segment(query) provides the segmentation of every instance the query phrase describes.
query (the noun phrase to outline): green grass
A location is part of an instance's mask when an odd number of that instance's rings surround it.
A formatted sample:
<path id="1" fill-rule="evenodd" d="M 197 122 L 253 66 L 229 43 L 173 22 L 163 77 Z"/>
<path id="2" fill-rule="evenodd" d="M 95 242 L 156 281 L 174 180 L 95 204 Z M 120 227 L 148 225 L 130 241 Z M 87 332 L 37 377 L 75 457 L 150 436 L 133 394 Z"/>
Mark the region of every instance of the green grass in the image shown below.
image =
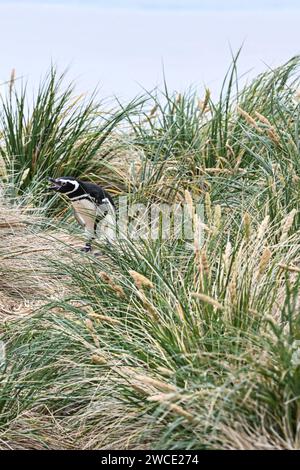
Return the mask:
<path id="1" fill-rule="evenodd" d="M 200 102 L 195 91 L 170 92 L 166 83 L 163 90 L 146 93 L 126 106 L 118 103 L 108 120 L 98 122 L 99 110 L 93 100 L 80 108 L 73 100 L 71 89 L 60 90 L 60 81 L 53 70 L 40 89 L 30 115 L 23 117 L 27 91 L 8 93 L 2 104 L 0 133 L 7 207 L 3 207 L 4 232 L 0 239 L 1 270 L 8 280 L 0 283 L 1 334 L 6 346 L 7 358 L 1 368 L 0 423 L 0 448 L 57 448 L 278 449 L 299 449 L 300 377 L 299 343 L 300 339 L 299 303 L 300 277 L 299 219 L 300 181 L 299 154 L 299 105 L 295 98 L 299 82 L 298 71 L 299 58 L 294 58 L 285 65 L 262 75 L 239 91 L 236 58 L 227 74 L 219 101 L 212 102 L 208 89 Z M 80 234 L 60 202 L 42 194 L 42 181 L 46 174 L 58 175 L 65 171 L 105 183 L 134 202 L 180 202 L 189 196 L 205 205 L 205 239 L 203 247 L 176 239 L 138 240 L 122 239 L 114 245 L 99 245 L 101 257 L 81 255 L 73 246 Z M 53 124 L 36 159 L 34 153 L 45 127 L 45 115 Z M 37 209 L 28 194 L 39 196 Z M 30 304 L 29 309 L 17 309 L 26 299 Z M 48 214 L 55 207 L 55 220 Z M 32 214 L 26 217 L 29 204 Z"/>
<path id="2" fill-rule="evenodd" d="M 57 177 L 62 175 L 85 176 L 91 178 L 101 174 L 97 178 L 105 182 L 109 172 L 108 163 L 112 151 L 112 145 L 107 141 L 112 140 L 125 116 L 131 113 L 142 100 L 138 98 L 127 105 L 122 109 L 111 104 L 109 110 L 108 103 L 99 102 L 95 93 L 89 97 L 84 95 L 76 96 L 74 92 L 74 83 L 67 84 L 65 74 L 59 75 L 55 69 L 51 68 L 48 74 L 41 83 L 36 93 L 30 101 L 28 95 L 26 84 L 18 85 L 11 81 L 7 94 L 1 97 L 1 136 L 0 155 L 3 161 L 2 175 L 10 190 L 10 195 L 15 197 L 26 194 L 27 198 L 34 192 L 31 202 L 38 206 L 44 204 L 50 198 L 45 195 L 45 187 L 48 177 Z M 119 144 L 116 142 L 113 149 L 116 150 Z"/>

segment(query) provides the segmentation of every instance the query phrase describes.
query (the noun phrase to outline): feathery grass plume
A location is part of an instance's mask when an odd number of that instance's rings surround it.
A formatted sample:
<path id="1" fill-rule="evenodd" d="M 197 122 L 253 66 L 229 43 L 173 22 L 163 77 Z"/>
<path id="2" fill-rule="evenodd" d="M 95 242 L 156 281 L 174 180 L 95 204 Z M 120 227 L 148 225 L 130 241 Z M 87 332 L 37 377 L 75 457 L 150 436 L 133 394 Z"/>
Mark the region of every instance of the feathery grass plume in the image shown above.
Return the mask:
<path id="1" fill-rule="evenodd" d="M 135 383 L 130 383 L 130 387 L 134 390 L 140 395 L 145 396 L 143 397 L 148 397 L 148 393 L 147 390 L 140 385 Z"/>
<path id="2" fill-rule="evenodd" d="M 85 318 L 85 324 L 87 328 L 90 332 L 94 332 L 94 327 L 93 323 L 91 319 L 87 318 L 86 320 Z"/>
<path id="3" fill-rule="evenodd" d="M 194 271 L 193 283 L 191 284 L 193 285 L 195 290 L 199 291 L 203 290 L 204 286 L 204 276 L 203 267 L 201 259 L 201 254 L 200 247 L 198 250 L 198 246 L 196 246 L 194 241 L 194 265 L 196 269 Z"/>
<path id="4" fill-rule="evenodd" d="M 104 356 L 97 354 L 93 354 L 91 357 L 91 362 L 96 365 L 107 365 L 107 360 Z"/>
<path id="5" fill-rule="evenodd" d="M 138 298 L 141 300 L 144 307 L 148 312 L 149 313 L 152 320 L 157 321 L 159 317 L 157 310 L 155 308 L 146 296 L 143 290 L 144 289 L 140 289 L 137 293 Z"/>
<path id="6" fill-rule="evenodd" d="M 228 140 L 226 143 L 226 150 L 227 148 L 229 152 L 229 156 L 234 158 L 235 157 L 235 153 L 232 146 L 230 144 Z M 236 164 L 234 170 L 236 170 L 238 166 Z"/>
<path id="7" fill-rule="evenodd" d="M 158 104 L 155 104 L 153 108 L 151 110 L 149 114 L 149 118 L 153 118 L 154 117 L 156 112 L 158 108 Z"/>
<path id="8" fill-rule="evenodd" d="M 251 232 L 251 217 L 249 213 L 247 212 L 246 211 L 243 215 L 243 220 L 244 234 L 246 241 L 249 241 Z"/>
<path id="9" fill-rule="evenodd" d="M 282 226 L 282 233 L 280 238 L 280 242 L 284 242 L 288 237 L 288 234 L 293 224 L 294 220 L 295 217 L 298 211 L 296 209 L 292 209 L 288 215 L 287 215 L 283 221 Z"/>
<path id="10" fill-rule="evenodd" d="M 192 197 L 189 191 L 187 190 L 185 190 L 184 193 L 185 197 L 185 201 L 187 205 L 189 215 L 191 219 L 192 220 L 193 220 L 194 214 L 194 206 Z"/>
<path id="11" fill-rule="evenodd" d="M 94 312 L 90 312 L 92 313 L 89 313 L 89 317 L 92 319 L 98 320 L 100 322 L 105 322 L 113 324 L 118 324 L 122 323 L 118 319 L 104 315 L 99 314 Z M 118 296 L 118 292 L 117 290 L 117 294 Z"/>
<path id="12" fill-rule="evenodd" d="M 98 338 L 96 333 L 95 330 L 94 325 L 91 319 L 90 318 L 86 318 L 88 319 L 85 319 L 85 324 L 93 339 L 94 343 L 95 344 L 98 349 L 100 346 L 99 338 Z"/>
<path id="13" fill-rule="evenodd" d="M 237 295 L 238 292 L 237 287 L 237 274 L 238 273 L 234 272 L 228 286 L 229 296 L 231 305 L 235 305 L 236 301 L 238 296 Z"/>
<path id="14" fill-rule="evenodd" d="M 198 99 L 198 107 L 202 114 L 206 113 L 210 111 L 210 107 L 209 105 L 210 101 L 210 97 L 211 93 L 209 89 L 207 88 L 206 87 L 204 100 Z"/>
<path id="15" fill-rule="evenodd" d="M 153 387 L 159 390 L 161 390 L 167 392 L 178 392 L 178 390 L 176 386 L 148 376 L 146 375 L 138 374 L 133 378 L 138 381 L 142 383 Z"/>
<path id="16" fill-rule="evenodd" d="M 201 232 L 203 229 L 200 218 L 198 214 L 194 213 L 193 219 L 194 235 L 194 252 L 197 257 L 199 253 L 200 255 L 201 245 L 201 238 L 202 232 Z"/>
<path id="17" fill-rule="evenodd" d="M 215 299 L 205 294 L 195 292 L 191 292 L 192 296 L 200 300 L 205 303 L 209 304 L 220 310 L 224 310 L 224 306 L 219 302 Z"/>
<path id="18" fill-rule="evenodd" d="M 210 273 L 210 269 L 208 260 L 206 252 L 204 248 L 201 251 L 201 261 L 203 268 L 203 270 L 207 277 L 209 277 Z"/>
<path id="19" fill-rule="evenodd" d="M 255 111 L 255 113 L 256 117 L 260 120 L 259 121 L 271 128 L 272 126 L 272 125 L 268 119 L 257 111 Z"/>
<path id="20" fill-rule="evenodd" d="M 9 84 L 9 94 L 11 97 L 12 92 L 15 82 L 16 72 L 14 67 L 11 72 L 11 74 Z"/>
<path id="21" fill-rule="evenodd" d="M 174 371 L 171 370 L 164 367 L 159 366 L 157 369 L 157 373 L 158 372 L 165 376 L 170 377 L 174 376 Z"/>
<path id="22" fill-rule="evenodd" d="M 181 93 L 178 93 L 176 96 L 175 102 L 177 103 L 175 104 L 180 104 L 181 100 L 182 102 L 182 97 Z"/>
<path id="23" fill-rule="evenodd" d="M 157 110 L 159 109 L 159 105 L 157 104 L 155 104 L 150 111 L 149 115 L 146 115 L 145 120 L 144 118 L 141 122 L 142 124 L 147 123 L 149 123 L 151 120 L 156 118 L 157 116 Z"/>
<path id="24" fill-rule="evenodd" d="M 161 393 L 163 394 L 158 394 L 147 397 L 147 401 L 152 402 L 157 402 L 166 405 L 169 410 L 178 415 L 188 420 L 189 422 L 194 423 L 199 423 L 199 420 L 191 413 L 187 411 L 181 406 L 175 403 L 171 403 L 172 400 L 174 400 L 178 399 L 178 395 L 174 394 L 176 393 L 171 393 L 167 394 L 165 393 Z"/>
<path id="25" fill-rule="evenodd" d="M 221 225 L 222 217 L 221 205 L 219 204 L 217 204 L 214 209 L 214 219 L 213 223 L 214 227 L 214 233 L 218 233 L 219 230 Z"/>
<path id="26" fill-rule="evenodd" d="M 185 409 L 178 405 L 173 403 L 172 403 L 168 405 L 168 406 L 172 412 L 178 415 L 183 417 L 192 423 L 199 423 L 199 420 L 191 413 L 185 410 Z"/>
<path id="27" fill-rule="evenodd" d="M 100 278 L 111 287 L 111 289 L 115 292 L 118 297 L 125 297 L 126 295 L 123 289 L 120 285 L 118 285 L 110 275 L 103 271 L 102 270 L 99 274 Z"/>
<path id="28" fill-rule="evenodd" d="M 269 247 L 266 247 L 263 252 L 259 262 L 258 271 L 259 275 L 262 275 L 264 272 L 272 256 L 272 253 Z"/>
<path id="29" fill-rule="evenodd" d="M 272 127 L 267 130 L 267 133 L 271 140 L 277 145 L 281 145 L 281 142 L 280 138 L 274 128 Z"/>
<path id="30" fill-rule="evenodd" d="M 179 301 L 176 302 L 176 307 L 175 307 L 179 317 L 183 323 L 185 320 L 185 316 L 184 311 Z"/>
<path id="31" fill-rule="evenodd" d="M 134 282 L 137 288 L 140 289 L 146 288 L 149 289 L 153 289 L 154 287 L 153 283 L 145 276 L 138 272 L 134 270 L 130 270 L 128 271 Z"/>
<path id="32" fill-rule="evenodd" d="M 231 257 L 232 251 L 232 245 L 229 239 L 228 238 L 226 245 L 222 258 L 223 259 L 224 267 L 227 273 L 229 270 Z"/>
<path id="33" fill-rule="evenodd" d="M 241 169 L 239 168 L 242 162 L 242 159 L 245 154 L 245 150 L 243 149 L 241 149 L 238 154 L 236 158 L 236 160 L 233 170 L 234 174 L 235 173 L 239 170 Z"/>
<path id="34" fill-rule="evenodd" d="M 147 401 L 153 402 L 168 403 L 173 400 L 178 400 L 178 394 L 176 393 L 161 393 L 153 395 L 147 397 Z"/>
<path id="35" fill-rule="evenodd" d="M 249 124 L 253 127 L 259 132 L 261 132 L 261 129 L 258 125 L 256 121 L 244 110 L 239 106 L 237 106 L 237 110 L 238 114 L 244 118 L 248 124 Z"/>
<path id="36" fill-rule="evenodd" d="M 26 168 L 28 169 L 25 169 L 21 176 L 20 182 L 20 186 L 22 186 L 22 184 L 26 179 L 30 171 L 30 168 Z"/>
<path id="37" fill-rule="evenodd" d="M 270 218 L 270 217 L 268 214 L 263 220 L 259 226 L 257 230 L 257 235 L 256 237 L 257 243 L 261 240 L 262 240 L 266 233 L 268 229 Z"/>

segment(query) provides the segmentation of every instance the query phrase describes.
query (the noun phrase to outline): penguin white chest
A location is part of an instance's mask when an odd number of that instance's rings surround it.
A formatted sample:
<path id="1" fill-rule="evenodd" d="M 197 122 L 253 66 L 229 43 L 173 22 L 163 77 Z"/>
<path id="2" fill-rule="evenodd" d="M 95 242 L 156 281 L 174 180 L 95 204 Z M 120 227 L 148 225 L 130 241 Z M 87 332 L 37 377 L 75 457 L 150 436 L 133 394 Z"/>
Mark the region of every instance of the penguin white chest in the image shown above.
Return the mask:
<path id="1" fill-rule="evenodd" d="M 87 199 L 82 199 L 77 201 L 73 201 L 72 204 L 74 212 L 75 217 L 79 223 L 83 226 L 86 226 L 90 224 L 94 221 L 96 215 L 97 209 L 96 205 L 91 200 Z"/>

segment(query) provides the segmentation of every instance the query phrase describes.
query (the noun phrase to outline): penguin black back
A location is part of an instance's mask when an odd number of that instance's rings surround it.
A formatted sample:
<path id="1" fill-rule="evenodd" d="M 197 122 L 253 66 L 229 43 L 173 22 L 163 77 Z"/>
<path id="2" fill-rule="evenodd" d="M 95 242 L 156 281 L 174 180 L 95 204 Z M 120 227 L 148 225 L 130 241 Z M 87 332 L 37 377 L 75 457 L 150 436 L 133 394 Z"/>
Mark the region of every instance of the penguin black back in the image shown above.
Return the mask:
<path id="1" fill-rule="evenodd" d="M 115 206 L 112 198 L 109 193 L 95 183 L 88 182 L 72 177 L 62 177 L 58 178 L 49 178 L 52 184 L 51 189 L 67 196 L 70 200 L 73 207 L 75 219 L 85 228 L 87 242 L 83 250 L 86 251 L 91 251 L 91 242 L 95 237 L 95 235 L 99 222 L 110 213 L 115 213 Z"/>

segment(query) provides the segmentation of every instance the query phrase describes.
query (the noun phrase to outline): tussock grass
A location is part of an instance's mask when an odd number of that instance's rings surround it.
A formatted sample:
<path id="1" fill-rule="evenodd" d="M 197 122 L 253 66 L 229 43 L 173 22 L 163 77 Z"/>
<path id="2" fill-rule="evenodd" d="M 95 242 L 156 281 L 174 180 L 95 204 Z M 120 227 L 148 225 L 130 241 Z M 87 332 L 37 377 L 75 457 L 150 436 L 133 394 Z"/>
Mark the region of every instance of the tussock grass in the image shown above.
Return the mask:
<path id="1" fill-rule="evenodd" d="M 74 95 L 74 87 L 73 83 L 67 84 L 65 74 L 59 75 L 55 69 L 51 68 L 48 74 L 41 83 L 36 94 L 29 100 L 26 85 L 17 86 L 12 79 L 9 85 L 7 94 L 1 97 L 1 111 L 0 118 L 1 126 L 0 155 L 2 160 L 1 171 L 3 177 L 6 182 L 6 188 L 10 189 L 9 195 L 18 196 L 26 194 L 35 206 L 44 205 L 48 198 L 45 197 L 45 181 L 49 176 L 56 177 L 62 175 L 84 176 L 101 175 L 102 182 L 106 181 L 105 174 L 109 173 L 107 162 L 112 151 L 111 141 L 125 115 L 129 115 L 142 100 L 138 98 L 121 109 L 111 105 L 111 110 L 107 111 L 108 104 L 99 103 L 95 93 L 89 97 L 84 95 L 78 96 Z M 119 145 L 116 138 L 114 149 Z M 35 196 L 30 198 L 32 191 Z"/>
<path id="2" fill-rule="evenodd" d="M 58 276 L 48 271 L 48 263 L 44 258 L 59 257 L 64 248 L 64 244 L 69 246 L 76 243 L 76 239 L 70 234 L 62 230 L 57 232 L 48 222 L 49 228 L 45 228 L 46 220 L 42 215 L 23 205 L 14 205 L 7 204 L 1 206 L 0 225 L 0 245 L 1 267 L 0 294 L 0 314 L 7 318 L 13 315 L 22 315 L 27 312 L 33 312 L 42 302 L 42 298 L 53 295 L 59 292 Z"/>
<path id="3" fill-rule="evenodd" d="M 26 163 L 8 145 L 26 131 L 17 127 L 10 103 L 13 85 L 2 108 L 1 149 L 6 175 L 3 185 L 6 203 L 1 207 L 0 234 L 1 277 L 0 286 L 1 337 L 6 346 L 6 359 L 1 366 L 0 448 L 48 448 L 299 449 L 300 340 L 299 150 L 298 57 L 277 69 L 264 73 L 242 90 L 238 89 L 236 59 L 227 74 L 219 101 L 213 104 L 208 89 L 200 100 L 195 92 L 169 93 L 166 83 L 163 92 L 151 92 L 126 107 L 121 105 L 110 121 L 109 136 L 101 127 L 98 134 L 88 124 L 78 141 L 92 142 L 91 154 L 78 166 L 77 144 L 69 139 L 79 115 L 66 108 L 64 119 L 51 101 L 51 110 L 57 117 L 53 139 L 66 132 L 65 146 L 61 143 L 66 165 L 51 158 L 47 139 L 34 173 L 22 174 L 34 156 L 26 147 Z M 113 245 L 99 245 L 100 257 L 82 255 L 76 248 L 80 236 L 66 210 L 56 212 L 55 218 L 49 216 L 49 208 L 60 207 L 57 200 L 42 198 L 45 204 L 37 210 L 30 202 L 29 194 L 41 194 L 41 179 L 52 166 L 58 174 L 65 168 L 108 183 L 115 193 L 127 194 L 132 202 L 185 201 L 193 217 L 195 201 L 202 201 L 205 207 L 205 240 L 203 246 L 174 239 L 119 240 Z M 43 114 L 50 99 L 51 82 L 56 75 L 50 75 L 35 107 Z M 104 156 L 98 142 L 104 132 L 109 154 Z M 17 105 L 18 117 L 24 111 Z"/>

